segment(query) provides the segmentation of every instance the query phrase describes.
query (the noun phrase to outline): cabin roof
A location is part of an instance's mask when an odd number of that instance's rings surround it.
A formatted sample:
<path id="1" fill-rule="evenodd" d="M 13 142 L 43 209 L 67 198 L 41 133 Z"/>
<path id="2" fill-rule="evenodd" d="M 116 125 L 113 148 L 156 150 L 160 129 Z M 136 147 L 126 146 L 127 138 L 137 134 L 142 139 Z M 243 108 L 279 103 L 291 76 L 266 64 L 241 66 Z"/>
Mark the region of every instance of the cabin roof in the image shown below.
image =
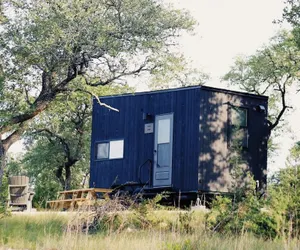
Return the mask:
<path id="1" fill-rule="evenodd" d="M 268 96 L 253 94 L 245 92 L 226 89 L 218 88 L 207 86 L 201 85 L 203 86 L 198 85 L 196 86 L 192 86 L 175 88 L 159 90 L 149 91 L 137 92 L 114 95 L 101 96 L 102 99 L 107 98 L 129 96 L 146 95 L 160 93 L 173 92 L 186 90 L 199 89 L 216 92 L 220 93 L 224 93 L 237 95 L 242 96 L 247 96 L 252 98 L 268 100 Z"/>

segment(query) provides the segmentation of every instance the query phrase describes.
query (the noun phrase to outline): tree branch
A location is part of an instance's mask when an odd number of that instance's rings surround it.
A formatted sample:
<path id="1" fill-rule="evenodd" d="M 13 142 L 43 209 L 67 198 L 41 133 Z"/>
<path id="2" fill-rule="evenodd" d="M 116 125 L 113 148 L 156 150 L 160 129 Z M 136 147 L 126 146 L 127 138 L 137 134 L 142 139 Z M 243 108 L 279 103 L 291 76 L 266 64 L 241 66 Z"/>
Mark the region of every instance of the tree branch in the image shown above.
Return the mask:
<path id="1" fill-rule="evenodd" d="M 21 136 L 22 135 L 24 131 L 23 126 L 21 126 L 13 132 L 7 137 L 3 140 L 2 139 L 2 144 L 6 152 L 8 150 L 11 145 L 19 140 L 20 140 Z"/>
<path id="2" fill-rule="evenodd" d="M 147 62 L 145 62 L 139 67 L 131 71 L 127 71 L 127 72 L 124 70 L 116 75 L 116 69 L 112 69 L 112 66 L 108 64 L 108 66 L 110 70 L 111 73 L 113 73 L 113 76 L 103 81 L 101 80 L 96 83 L 91 83 L 86 76 L 86 75 L 83 74 L 82 76 L 84 77 L 85 81 L 86 84 L 93 87 L 102 86 L 106 85 L 122 77 L 132 75 L 136 75 L 144 71 L 150 71 L 154 69 L 150 68 L 145 68 Z"/>
<path id="3" fill-rule="evenodd" d="M 56 138 L 63 146 L 64 151 L 66 155 L 67 159 L 72 159 L 70 149 L 68 144 L 65 140 L 65 139 L 49 130 L 50 129 L 39 129 L 34 132 L 34 134 L 43 133 L 44 133 L 44 132 L 52 137 Z"/>
<path id="4" fill-rule="evenodd" d="M 107 108 L 116 112 L 119 112 L 119 110 L 111 106 L 100 101 L 100 98 L 95 94 L 94 93 L 87 90 L 81 89 L 76 89 L 75 91 L 87 93 L 88 94 L 95 98 L 100 106 L 103 106 Z"/>
<path id="5" fill-rule="evenodd" d="M 279 113 L 275 119 L 275 121 L 274 123 L 268 122 L 269 126 L 269 135 L 270 135 L 272 130 L 278 125 L 281 119 L 287 108 L 289 108 L 290 107 L 286 105 L 286 85 L 288 81 L 291 77 L 291 75 L 288 75 L 285 80 L 283 84 L 283 86 L 281 86 L 279 82 L 277 83 L 278 89 L 279 92 L 280 90 L 281 101 L 282 107 Z"/>
<path id="6" fill-rule="evenodd" d="M 29 110 L 26 112 L 22 114 L 15 116 L 11 118 L 3 124 L 0 128 L 1 133 L 9 132 L 11 129 L 13 125 L 22 123 L 27 121 L 33 118 L 40 113 L 46 109 L 50 102 L 54 100 L 58 93 L 63 92 L 64 87 L 70 82 L 77 77 L 76 76 L 75 74 L 69 76 L 58 84 L 58 85 L 53 88 L 49 86 L 47 86 L 46 79 L 47 77 L 45 73 L 43 73 L 43 78 L 46 78 L 41 82 L 43 82 L 43 86 L 41 91 L 39 95 L 31 106 Z"/>

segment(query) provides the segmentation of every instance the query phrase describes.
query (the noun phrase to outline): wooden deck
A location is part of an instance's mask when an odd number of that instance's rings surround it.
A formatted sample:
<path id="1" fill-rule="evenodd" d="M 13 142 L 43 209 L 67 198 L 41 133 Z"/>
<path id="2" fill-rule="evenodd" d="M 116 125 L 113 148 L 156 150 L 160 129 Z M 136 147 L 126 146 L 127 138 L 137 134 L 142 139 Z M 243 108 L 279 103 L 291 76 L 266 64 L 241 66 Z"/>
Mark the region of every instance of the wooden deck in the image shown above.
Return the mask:
<path id="1" fill-rule="evenodd" d="M 99 188 L 88 188 L 84 189 L 79 189 L 63 191 L 58 192 L 58 199 L 49 201 L 47 203 L 50 207 L 50 209 L 54 209 L 58 210 L 63 209 L 70 209 L 79 207 L 83 205 L 92 205 L 98 198 L 97 193 L 102 195 L 105 194 L 109 193 L 113 190 L 111 189 Z"/>

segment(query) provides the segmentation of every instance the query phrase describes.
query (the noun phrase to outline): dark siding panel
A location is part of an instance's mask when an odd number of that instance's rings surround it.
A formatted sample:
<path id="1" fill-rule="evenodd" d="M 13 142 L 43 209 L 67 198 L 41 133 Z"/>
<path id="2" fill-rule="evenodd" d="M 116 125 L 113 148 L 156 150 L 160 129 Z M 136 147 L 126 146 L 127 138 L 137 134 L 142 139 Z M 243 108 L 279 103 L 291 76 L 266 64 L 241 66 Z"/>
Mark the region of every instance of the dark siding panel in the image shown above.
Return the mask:
<path id="1" fill-rule="evenodd" d="M 174 113 L 173 140 L 173 158 L 172 181 L 174 189 L 185 191 L 197 190 L 197 162 L 199 150 L 197 137 L 198 125 L 197 121 L 199 114 L 199 105 L 195 104 L 199 101 L 199 89 L 189 89 L 181 91 L 158 93 L 151 93 L 142 95 L 105 98 L 104 102 L 120 110 L 119 114 L 101 106 L 94 102 L 91 148 L 91 172 L 90 185 L 100 187 L 109 187 L 116 179 L 119 184 L 129 181 L 138 181 L 138 176 L 139 166 L 149 159 L 153 160 L 154 138 L 154 134 L 144 134 L 144 127 L 145 123 L 154 123 L 155 115 L 171 113 Z M 121 139 L 124 138 L 124 159 L 119 160 L 95 161 L 95 152 L 94 148 L 97 141 L 116 139 Z M 149 179 L 149 173 L 147 167 L 142 170 L 142 180 L 145 181 Z M 152 114 L 154 119 L 146 121 L 143 120 L 143 112 Z"/>
<path id="2" fill-rule="evenodd" d="M 199 189 L 206 191 L 229 191 L 232 184 L 230 158 L 229 140 L 228 135 L 230 123 L 229 110 L 231 105 L 243 107 L 247 108 L 248 112 L 248 128 L 249 140 L 248 149 L 242 152 L 243 156 L 247 163 L 243 166 L 250 168 L 253 173 L 256 180 L 264 180 L 265 177 L 262 175 L 263 169 L 266 169 L 266 159 L 267 155 L 266 144 L 266 114 L 257 112 L 255 109 L 256 106 L 261 104 L 267 107 L 267 103 L 265 99 L 254 98 L 251 96 L 244 96 L 225 93 L 220 93 L 208 90 L 201 90 L 200 113 L 200 156 L 198 164 L 199 180 Z"/>

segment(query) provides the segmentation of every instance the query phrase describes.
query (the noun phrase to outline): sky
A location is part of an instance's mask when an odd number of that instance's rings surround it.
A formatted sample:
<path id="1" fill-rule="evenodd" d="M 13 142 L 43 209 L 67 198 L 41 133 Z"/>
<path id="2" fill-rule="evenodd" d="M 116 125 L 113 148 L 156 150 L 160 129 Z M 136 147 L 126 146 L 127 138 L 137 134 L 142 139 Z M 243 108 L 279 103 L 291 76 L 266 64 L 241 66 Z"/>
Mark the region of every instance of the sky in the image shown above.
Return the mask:
<path id="1" fill-rule="evenodd" d="M 235 57 L 242 54 L 247 55 L 251 55 L 264 44 L 267 44 L 269 39 L 281 28 L 279 24 L 274 24 L 273 21 L 280 19 L 284 5 L 283 0 L 163 0 L 172 3 L 175 7 L 188 10 L 198 23 L 193 36 L 189 35 L 185 35 L 179 40 L 180 46 L 180 50 L 186 57 L 192 61 L 192 66 L 200 69 L 209 74 L 211 78 L 207 85 L 224 88 L 228 87 L 225 83 L 220 81 L 221 76 L 228 72 L 229 68 L 233 65 Z M 273 163 L 268 166 L 271 171 L 284 166 L 286 156 L 294 141 L 300 140 L 300 131 L 297 125 L 300 121 L 300 108 L 295 107 L 293 110 L 286 119 L 291 126 L 291 133 L 286 133 L 277 140 L 281 147 L 277 156 L 272 158 Z M 21 151 L 21 144 L 16 144 L 10 150 L 16 152 Z M 291 103 L 295 106 L 297 98 L 297 96 L 292 96 Z"/>
<path id="2" fill-rule="evenodd" d="M 194 66 L 198 66 L 211 75 L 212 78 L 210 84 L 217 85 L 222 85 L 218 79 L 225 74 L 233 63 L 235 57 L 241 54 L 249 55 L 253 53 L 264 44 L 268 43 L 269 38 L 275 35 L 281 26 L 273 24 L 273 20 L 280 19 L 284 5 L 282 0 L 167 0 L 177 7 L 187 9 L 198 22 L 198 26 L 195 31 L 195 36 L 190 36 L 186 35 L 180 40 L 182 50 L 186 56 L 194 61 Z"/>

